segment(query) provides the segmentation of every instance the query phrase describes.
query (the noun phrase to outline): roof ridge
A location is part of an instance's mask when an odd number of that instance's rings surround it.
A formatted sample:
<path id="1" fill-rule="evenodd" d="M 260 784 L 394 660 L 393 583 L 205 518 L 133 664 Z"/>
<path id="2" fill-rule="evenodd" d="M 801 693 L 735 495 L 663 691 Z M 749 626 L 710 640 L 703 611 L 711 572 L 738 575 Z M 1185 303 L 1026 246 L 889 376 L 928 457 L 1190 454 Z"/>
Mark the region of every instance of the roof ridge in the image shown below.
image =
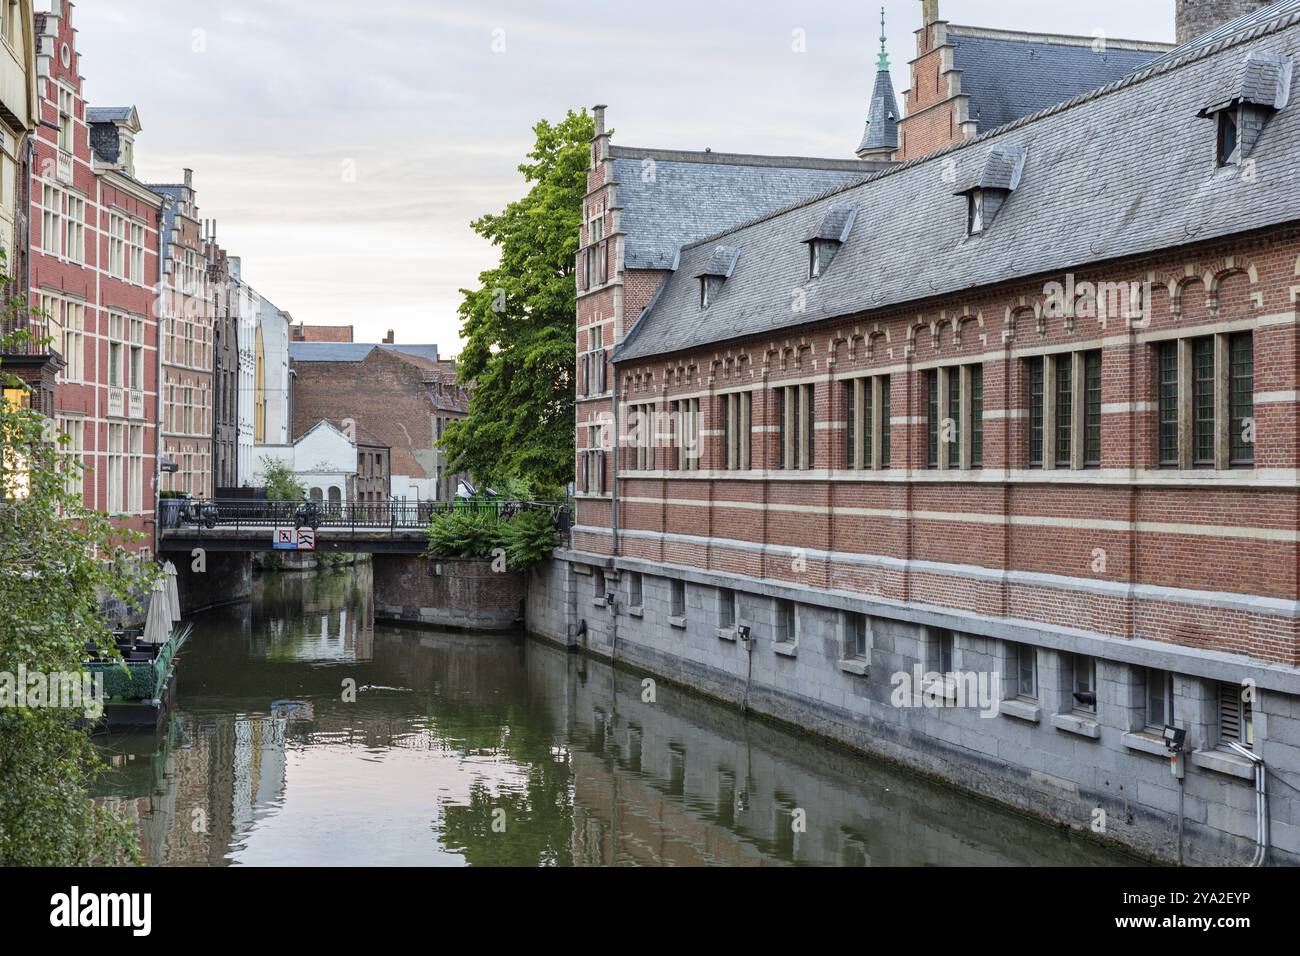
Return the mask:
<path id="1" fill-rule="evenodd" d="M 693 249 L 722 239 L 740 231 L 827 199 L 979 145 L 991 139 L 1163 75 L 1173 72 L 1237 46 L 1295 27 L 1300 21 L 1299 10 L 1202 47 L 1196 48 L 1181 56 L 1143 68 L 1121 79 L 1040 111 L 945 148 L 868 175 L 858 182 L 830 189 L 810 198 L 798 201 L 768 212 L 702 239 L 680 246 L 681 250 Z"/>
<path id="2" fill-rule="evenodd" d="M 664 161 L 697 162 L 704 164 L 803 168 L 852 171 L 856 167 L 871 167 L 878 162 L 842 158 L 718 152 L 667 148 L 639 147 L 610 144 L 610 156 L 615 159 L 654 158 Z"/>
<path id="3" fill-rule="evenodd" d="M 1078 35 L 984 27 L 970 25 L 948 24 L 949 35 L 956 32 L 960 35 L 994 39 L 1031 39 L 1047 43 L 1066 41 L 1063 45 L 1093 46 L 1100 38 L 1109 47 L 1113 46 L 1118 49 L 1133 51 L 1168 52 L 1177 48 L 1177 44 L 1164 42 L 1091 35 Z"/>

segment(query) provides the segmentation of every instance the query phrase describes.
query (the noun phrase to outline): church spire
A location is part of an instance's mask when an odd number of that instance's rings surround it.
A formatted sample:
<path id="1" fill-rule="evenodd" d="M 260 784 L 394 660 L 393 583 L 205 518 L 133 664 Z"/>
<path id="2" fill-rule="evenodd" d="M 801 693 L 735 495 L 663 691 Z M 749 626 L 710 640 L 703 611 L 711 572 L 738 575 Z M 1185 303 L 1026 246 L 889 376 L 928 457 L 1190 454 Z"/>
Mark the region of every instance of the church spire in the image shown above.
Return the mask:
<path id="1" fill-rule="evenodd" d="M 889 72 L 890 66 L 886 45 L 887 41 L 886 26 L 885 8 L 881 7 L 881 35 L 880 39 L 881 47 L 878 65 L 878 72 Z"/>
<path id="2" fill-rule="evenodd" d="M 890 160 L 898 145 L 898 110 L 893 87 L 887 48 L 887 37 L 885 25 L 885 9 L 881 9 L 881 47 L 878 63 L 878 69 L 863 138 L 856 152 L 862 160 Z"/>

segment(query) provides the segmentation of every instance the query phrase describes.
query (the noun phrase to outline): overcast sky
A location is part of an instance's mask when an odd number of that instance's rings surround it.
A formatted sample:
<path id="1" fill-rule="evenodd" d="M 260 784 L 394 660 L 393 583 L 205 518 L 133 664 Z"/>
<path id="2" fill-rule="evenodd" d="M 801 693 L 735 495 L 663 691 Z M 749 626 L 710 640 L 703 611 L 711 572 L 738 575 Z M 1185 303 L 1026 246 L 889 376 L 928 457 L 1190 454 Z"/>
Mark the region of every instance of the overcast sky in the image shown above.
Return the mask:
<path id="1" fill-rule="evenodd" d="M 458 351 L 458 292 L 494 261 L 493 250 L 470 231 L 468 221 L 522 194 L 516 167 L 532 140 L 529 128 L 541 117 L 559 119 L 567 109 L 607 102 L 617 142 L 631 145 L 851 158 L 861 134 L 877 58 L 881 2 L 816 4 L 783 0 L 658 0 L 652 3 L 548 0 L 81 0 L 73 15 L 90 104 L 138 106 L 144 129 L 136 144 L 137 174 L 147 181 L 176 181 L 183 166 L 194 168 L 201 217 L 216 219 L 221 244 L 243 259 L 245 278 L 299 322 L 356 325 L 358 340 L 376 341 L 391 327 L 402 342 L 436 342 L 447 356 Z M 951 23 L 1172 42 L 1174 0 L 941 0 L 941 12 Z M 885 0 L 896 91 L 904 90 L 920 17 L 920 0 Z"/>

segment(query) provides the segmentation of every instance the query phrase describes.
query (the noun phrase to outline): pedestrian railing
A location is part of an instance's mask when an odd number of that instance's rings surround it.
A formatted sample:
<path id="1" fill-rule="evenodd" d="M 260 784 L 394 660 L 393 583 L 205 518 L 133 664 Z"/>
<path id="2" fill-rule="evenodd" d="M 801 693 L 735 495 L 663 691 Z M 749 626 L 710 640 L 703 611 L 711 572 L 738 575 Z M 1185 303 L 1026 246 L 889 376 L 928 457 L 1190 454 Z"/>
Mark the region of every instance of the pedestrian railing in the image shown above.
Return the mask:
<path id="1" fill-rule="evenodd" d="M 436 515 L 454 512 L 491 515 L 496 521 L 505 520 L 522 511 L 545 511 L 551 514 L 559 530 L 567 534 L 571 513 L 568 502 L 543 502 L 493 498 L 489 499 L 458 499 L 434 502 L 370 501 L 311 501 L 305 510 L 303 501 L 282 501 L 235 499 L 215 499 L 191 502 L 190 507 L 176 516 L 170 527 L 183 528 L 192 524 L 238 530 L 242 528 L 257 529 L 299 525 L 360 531 L 391 530 L 421 530 L 427 527 Z"/>

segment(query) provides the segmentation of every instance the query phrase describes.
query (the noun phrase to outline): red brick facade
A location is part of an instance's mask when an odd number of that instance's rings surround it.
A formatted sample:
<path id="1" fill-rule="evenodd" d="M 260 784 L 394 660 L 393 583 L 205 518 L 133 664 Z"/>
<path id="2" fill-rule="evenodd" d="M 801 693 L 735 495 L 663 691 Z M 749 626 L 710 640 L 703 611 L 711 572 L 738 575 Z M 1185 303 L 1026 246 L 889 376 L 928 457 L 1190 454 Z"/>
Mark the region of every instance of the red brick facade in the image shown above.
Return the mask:
<path id="1" fill-rule="evenodd" d="M 31 302 L 47 314 L 45 331 L 66 363 L 55 386 L 54 416 L 72 441 L 70 448 L 88 466 L 81 482 L 86 506 L 121 516 L 121 527 L 152 535 L 158 432 L 158 328 L 154 290 L 159 274 L 158 251 L 162 200 L 133 179 L 127 165 L 101 165 L 92 154 L 70 3 L 63 3 L 63 15 L 38 17 L 37 54 L 43 71 L 38 83 L 41 126 L 34 136 L 31 224 Z"/>

